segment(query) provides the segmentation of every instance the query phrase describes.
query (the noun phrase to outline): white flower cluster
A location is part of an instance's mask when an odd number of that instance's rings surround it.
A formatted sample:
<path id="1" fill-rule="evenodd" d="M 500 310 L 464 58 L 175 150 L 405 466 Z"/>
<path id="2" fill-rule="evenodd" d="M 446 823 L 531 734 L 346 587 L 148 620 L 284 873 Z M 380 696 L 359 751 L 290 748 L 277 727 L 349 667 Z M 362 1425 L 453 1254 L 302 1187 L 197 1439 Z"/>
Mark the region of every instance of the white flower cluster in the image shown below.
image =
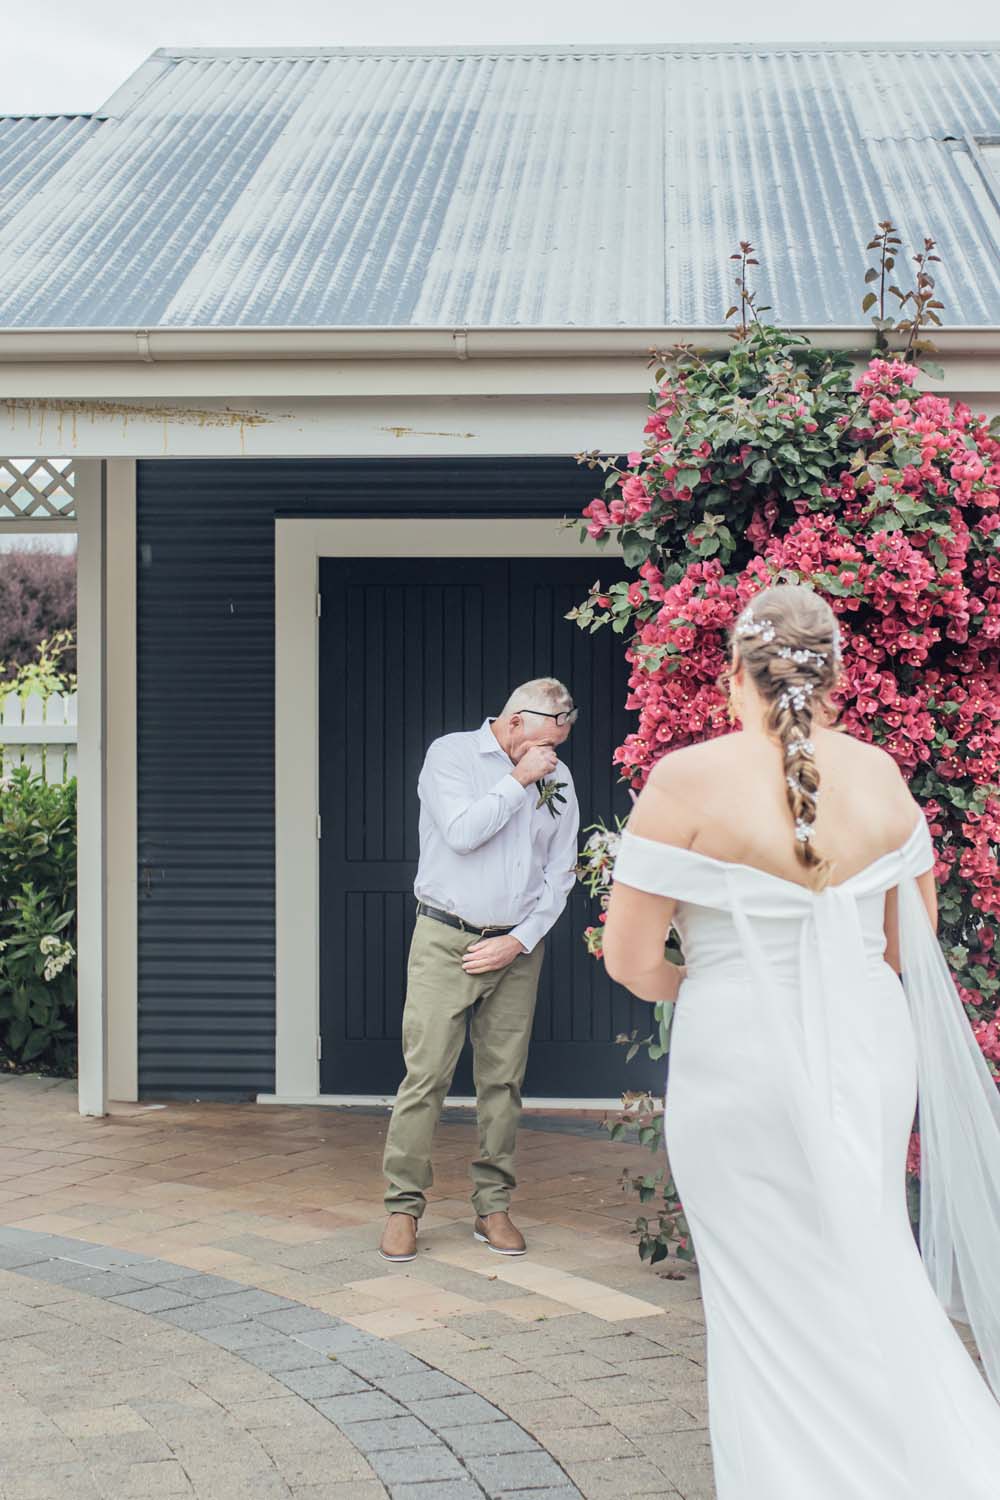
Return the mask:
<path id="1" fill-rule="evenodd" d="M 584 843 L 581 862 L 591 867 L 598 867 L 606 861 L 612 861 L 616 858 L 620 844 L 620 833 L 610 830 L 595 830 Z"/>
<path id="2" fill-rule="evenodd" d="M 63 941 L 53 934 L 45 935 L 40 941 L 39 949 L 46 957 L 43 973 L 46 981 L 50 981 L 57 977 L 70 962 L 75 955 L 75 950 L 72 944 Z"/>
<path id="3" fill-rule="evenodd" d="M 811 841 L 814 835 L 813 826 L 801 818 L 796 819 L 795 828 L 796 839 L 800 842 L 806 842 Z"/>
<path id="4" fill-rule="evenodd" d="M 811 756 L 815 756 L 815 748 L 814 743 L 810 738 L 797 737 L 789 739 L 786 745 L 786 757 L 790 757 L 800 752 Z"/>

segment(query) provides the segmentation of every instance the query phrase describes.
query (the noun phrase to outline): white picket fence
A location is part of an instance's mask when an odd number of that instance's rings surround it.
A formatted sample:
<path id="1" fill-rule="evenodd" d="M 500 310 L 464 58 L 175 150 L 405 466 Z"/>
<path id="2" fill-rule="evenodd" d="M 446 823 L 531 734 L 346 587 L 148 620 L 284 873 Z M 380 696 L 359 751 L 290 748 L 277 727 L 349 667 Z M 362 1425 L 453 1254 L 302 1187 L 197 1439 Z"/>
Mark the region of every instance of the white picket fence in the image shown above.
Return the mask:
<path id="1" fill-rule="evenodd" d="M 5 775 L 21 764 L 43 776 L 49 784 L 60 784 L 76 776 L 77 754 L 77 695 L 56 693 L 43 697 L 35 693 L 23 700 L 15 693 L 9 692 L 0 701 L 0 773 Z"/>

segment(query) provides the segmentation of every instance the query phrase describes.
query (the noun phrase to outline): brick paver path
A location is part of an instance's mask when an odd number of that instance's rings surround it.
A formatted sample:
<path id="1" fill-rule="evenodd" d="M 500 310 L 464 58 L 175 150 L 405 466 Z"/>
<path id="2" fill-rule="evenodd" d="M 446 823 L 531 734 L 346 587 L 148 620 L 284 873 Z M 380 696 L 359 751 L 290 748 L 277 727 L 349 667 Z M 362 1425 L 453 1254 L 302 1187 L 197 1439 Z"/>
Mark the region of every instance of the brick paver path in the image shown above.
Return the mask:
<path id="1" fill-rule="evenodd" d="M 79 1118 L 72 1085 L 10 1077 L 0 1083 L 0 1267 L 0 1408 L 17 1419 L 0 1424 L 0 1495 L 6 1500 L 184 1494 L 219 1500 L 285 1496 L 458 1500 L 485 1495 L 550 1500 L 656 1495 L 708 1500 L 714 1495 L 705 1421 L 704 1336 L 697 1276 L 685 1267 L 665 1276 L 640 1265 L 627 1231 L 636 1209 L 615 1185 L 623 1165 L 647 1165 L 646 1152 L 613 1144 L 585 1122 L 534 1120 L 522 1131 L 515 1215 L 529 1239 L 529 1255 L 508 1261 L 472 1241 L 466 1165 L 474 1149 L 474 1126 L 445 1118 L 436 1143 L 436 1194 L 421 1226 L 418 1260 L 391 1268 L 374 1253 L 382 1216 L 380 1166 L 385 1114 L 238 1105 L 118 1105 L 104 1121 Z"/>

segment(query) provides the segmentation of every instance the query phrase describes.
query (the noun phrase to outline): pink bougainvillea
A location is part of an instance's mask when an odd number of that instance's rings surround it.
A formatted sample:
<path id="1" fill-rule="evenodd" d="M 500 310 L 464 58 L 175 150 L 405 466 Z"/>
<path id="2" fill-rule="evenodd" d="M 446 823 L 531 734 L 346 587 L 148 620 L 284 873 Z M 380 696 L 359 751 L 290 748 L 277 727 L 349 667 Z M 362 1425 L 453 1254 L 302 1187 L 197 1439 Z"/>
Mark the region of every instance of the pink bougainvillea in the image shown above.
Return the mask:
<path id="1" fill-rule="evenodd" d="M 727 631 L 745 602 L 762 587 L 780 579 L 805 582 L 825 595 L 840 618 L 845 654 L 837 701 L 844 728 L 885 747 L 899 763 L 924 809 L 937 847 L 941 938 L 983 1053 L 1000 1078 L 1000 985 L 995 954 L 1000 905 L 1000 453 L 997 426 L 959 401 L 921 389 L 932 368 L 880 353 L 859 371 L 846 357 L 815 350 L 799 337 L 751 322 L 726 354 L 703 359 L 684 349 L 658 368 L 642 447 L 622 465 L 581 454 L 606 474 L 604 490 L 584 508 L 586 534 L 619 540 L 635 580 L 595 589 L 572 614 L 585 630 L 609 624 L 623 636 L 630 670 L 628 703 L 638 722 L 614 755 L 625 781 L 639 789 L 656 760 L 671 748 L 729 731 L 720 675 L 727 661 Z M 600 952 L 600 928 L 587 934 L 591 951 Z M 908 1165 L 918 1169 L 916 1137 Z"/>

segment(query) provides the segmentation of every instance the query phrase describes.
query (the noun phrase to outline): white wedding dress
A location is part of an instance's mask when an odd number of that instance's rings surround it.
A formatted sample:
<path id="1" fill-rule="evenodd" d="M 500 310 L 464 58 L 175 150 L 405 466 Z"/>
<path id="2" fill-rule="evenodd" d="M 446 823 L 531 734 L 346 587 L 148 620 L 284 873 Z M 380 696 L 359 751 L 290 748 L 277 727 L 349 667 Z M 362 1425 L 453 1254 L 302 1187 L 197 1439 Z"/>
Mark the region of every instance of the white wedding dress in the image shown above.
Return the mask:
<path id="1" fill-rule="evenodd" d="M 1000 1272 L 1000 1099 L 927 917 L 915 877 L 934 866 L 930 836 L 923 816 L 904 845 L 820 894 L 779 876 L 623 832 L 614 879 L 679 901 L 675 917 L 688 969 L 673 1017 L 664 1121 L 669 1160 L 694 1240 L 706 1318 L 709 1424 L 718 1500 L 997 1500 L 1000 1490 Z M 921 1256 L 914 1241 L 905 1202 L 905 1164 L 919 1081 L 921 1139 Z M 902 983 L 883 958 L 885 894 L 898 886 Z M 948 1318 L 970 1322 L 990 1381 L 988 1386 Z"/>

